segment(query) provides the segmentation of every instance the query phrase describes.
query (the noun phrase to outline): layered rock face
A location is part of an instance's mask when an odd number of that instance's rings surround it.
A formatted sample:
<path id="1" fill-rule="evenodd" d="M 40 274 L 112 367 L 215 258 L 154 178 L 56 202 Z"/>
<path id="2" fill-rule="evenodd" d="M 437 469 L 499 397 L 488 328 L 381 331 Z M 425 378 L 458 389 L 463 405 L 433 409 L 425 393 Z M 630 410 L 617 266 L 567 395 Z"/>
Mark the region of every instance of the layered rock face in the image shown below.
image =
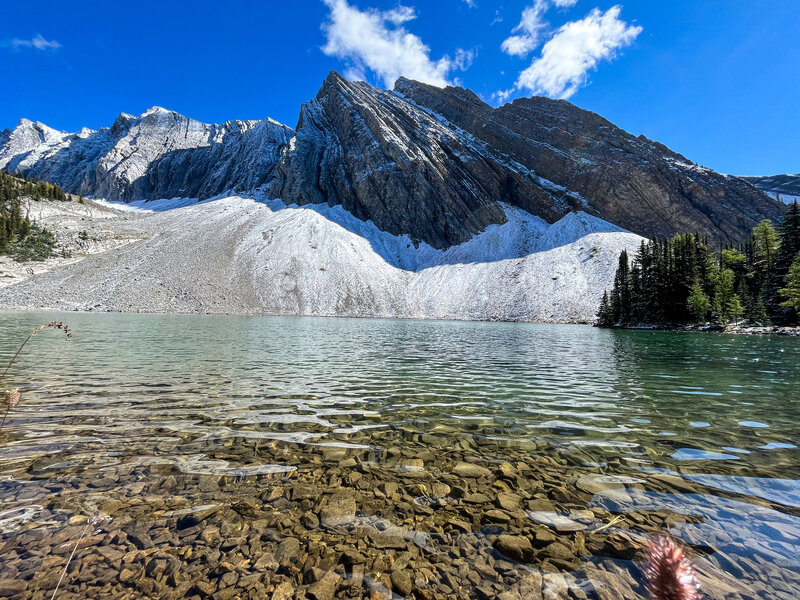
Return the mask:
<path id="1" fill-rule="evenodd" d="M 5 140 L 0 149 L 0 168 L 55 183 L 70 192 L 121 201 L 144 200 L 179 197 L 208 198 L 229 190 L 252 190 L 271 179 L 282 150 L 294 133 L 290 128 L 268 119 L 261 121 L 229 121 L 221 125 L 208 125 L 156 106 L 137 117 L 122 113 L 111 127 L 94 131 L 85 129 L 73 134 L 58 132 L 42 124 L 23 119 L 15 130 L 3 132 Z"/>
<path id="2" fill-rule="evenodd" d="M 341 206 L 362 221 L 372 221 L 380 230 L 441 249 L 464 243 L 491 225 L 506 222 L 505 205 L 520 208 L 552 224 L 577 209 L 648 237 L 691 231 L 707 235 L 716 243 L 742 240 L 761 219 L 778 219 L 784 206 L 742 179 L 719 174 L 696 165 L 656 142 L 629 134 L 600 117 L 566 102 L 539 98 L 521 99 L 494 109 L 470 91 L 452 87 L 441 89 L 400 78 L 394 91 L 386 91 L 330 73 L 315 99 L 303 105 L 296 131 L 273 121 L 232 121 L 212 126 L 157 107 L 137 117 L 121 114 L 111 128 L 67 134 L 24 119 L 15 130 L 0 132 L 0 168 L 57 183 L 69 192 L 123 201 L 169 198 L 208 198 L 227 191 L 250 192 L 268 183 L 270 197 L 291 204 Z"/>
<path id="3" fill-rule="evenodd" d="M 704 234 L 716 242 L 739 241 L 749 235 L 750 229 L 762 219 L 777 219 L 782 213 L 782 207 L 743 179 L 723 175 L 697 165 L 659 143 L 641 136 L 634 137 L 596 114 L 581 109 L 568 102 L 540 97 L 518 99 L 496 109 L 483 102 L 471 91 L 452 87 L 442 89 L 402 78 L 396 83 L 395 91 L 413 102 L 434 112 L 549 180 L 586 198 L 590 209 L 607 220 L 646 237 L 663 236 L 689 231 Z"/>
<path id="4" fill-rule="evenodd" d="M 349 82 L 331 72 L 315 99 L 302 107 L 295 140 L 280 163 L 269 196 L 300 205 L 324 203 L 342 206 L 361 220 L 372 220 L 380 229 L 396 235 L 407 234 L 436 248 L 446 248 L 466 241 L 489 225 L 506 222 L 500 201 L 520 207 L 551 222 L 582 206 L 580 199 L 566 190 L 560 190 L 465 132 L 450 127 L 439 118 L 391 93 L 378 90 L 362 82 Z"/>

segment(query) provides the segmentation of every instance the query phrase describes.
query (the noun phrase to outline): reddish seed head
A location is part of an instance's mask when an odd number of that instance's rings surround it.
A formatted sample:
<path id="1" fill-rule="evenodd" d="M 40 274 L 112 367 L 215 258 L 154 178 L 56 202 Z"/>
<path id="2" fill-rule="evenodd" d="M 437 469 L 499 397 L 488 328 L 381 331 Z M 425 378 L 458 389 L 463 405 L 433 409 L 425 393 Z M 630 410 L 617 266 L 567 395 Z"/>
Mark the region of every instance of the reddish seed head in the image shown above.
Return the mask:
<path id="1" fill-rule="evenodd" d="M 17 405 L 20 399 L 20 394 L 17 388 L 13 390 L 7 390 L 5 393 L 5 400 L 9 408 L 11 408 Z"/>
<path id="2" fill-rule="evenodd" d="M 51 322 L 44 325 L 37 329 L 38 332 L 43 329 L 48 327 L 53 328 L 64 330 L 67 340 L 70 341 L 72 337 L 72 333 L 70 327 L 62 322 Z"/>
<path id="3" fill-rule="evenodd" d="M 671 537 L 663 536 L 650 542 L 646 558 L 644 573 L 646 584 L 651 600 L 699 600 L 700 596 L 699 588 L 693 568 L 679 545 Z"/>

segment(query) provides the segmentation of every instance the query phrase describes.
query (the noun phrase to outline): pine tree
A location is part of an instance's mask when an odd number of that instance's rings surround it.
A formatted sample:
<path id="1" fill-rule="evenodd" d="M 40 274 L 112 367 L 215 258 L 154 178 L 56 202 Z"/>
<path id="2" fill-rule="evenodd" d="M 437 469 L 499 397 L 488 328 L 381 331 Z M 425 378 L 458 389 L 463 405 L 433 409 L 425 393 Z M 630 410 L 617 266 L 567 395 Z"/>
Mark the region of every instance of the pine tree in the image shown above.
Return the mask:
<path id="1" fill-rule="evenodd" d="M 784 287 L 791 266 L 800 249 L 800 208 L 796 200 L 789 207 L 783 219 L 777 229 L 779 244 L 775 257 L 774 269 L 769 279 L 768 290 L 766 296 L 767 309 L 773 319 L 781 323 L 791 322 L 792 315 L 790 310 L 783 306 L 780 289 Z"/>
<path id="2" fill-rule="evenodd" d="M 778 228 L 777 232 L 779 236 L 780 242 L 776 255 L 775 268 L 778 276 L 786 276 L 795 258 L 800 251 L 800 206 L 796 200 L 789 207 L 783 219 Z"/>
<path id="3" fill-rule="evenodd" d="M 614 320 L 613 309 L 609 297 L 608 290 L 604 291 L 604 292 L 600 307 L 597 316 L 596 326 L 608 328 L 614 326 Z"/>
<path id="4" fill-rule="evenodd" d="M 792 310 L 796 313 L 800 313 L 800 252 L 792 263 L 786 281 L 786 286 L 780 289 L 780 296 L 785 299 L 781 304 L 782 307 Z"/>
<path id="5" fill-rule="evenodd" d="M 707 317 L 710 307 L 710 302 L 698 281 L 692 287 L 692 291 L 688 301 L 688 308 L 694 316 L 695 320 L 698 324 L 707 323 Z"/>
<path id="6" fill-rule="evenodd" d="M 627 251 L 623 250 L 620 256 L 611 297 L 612 312 L 614 323 L 618 323 L 624 326 L 630 324 L 631 307 L 630 282 L 630 265 Z"/>

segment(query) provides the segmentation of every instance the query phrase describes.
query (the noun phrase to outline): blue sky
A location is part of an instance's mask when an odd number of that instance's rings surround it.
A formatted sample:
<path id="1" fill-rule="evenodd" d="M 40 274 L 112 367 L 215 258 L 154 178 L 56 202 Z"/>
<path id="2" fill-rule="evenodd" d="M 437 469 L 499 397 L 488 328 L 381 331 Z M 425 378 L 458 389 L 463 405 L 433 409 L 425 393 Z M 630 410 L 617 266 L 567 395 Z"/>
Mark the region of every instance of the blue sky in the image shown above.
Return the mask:
<path id="1" fill-rule="evenodd" d="M 798 0 L 607 1 L 595 0 L 435 0 L 417 1 L 349 0 L 152 2 L 121 3 L 102 1 L 6 3 L 0 23 L 0 73 L 4 86 L 0 102 L 0 128 L 13 127 L 22 116 L 68 131 L 109 126 L 120 111 L 137 114 L 156 104 L 208 122 L 270 117 L 295 126 L 300 104 L 314 96 L 327 72 L 333 69 L 384 87 L 399 73 L 437 83 L 457 83 L 470 88 L 491 104 L 535 93 L 561 97 L 600 114 L 636 135 L 641 133 L 662 142 L 700 164 L 733 174 L 768 174 L 800 171 L 800 15 Z"/>

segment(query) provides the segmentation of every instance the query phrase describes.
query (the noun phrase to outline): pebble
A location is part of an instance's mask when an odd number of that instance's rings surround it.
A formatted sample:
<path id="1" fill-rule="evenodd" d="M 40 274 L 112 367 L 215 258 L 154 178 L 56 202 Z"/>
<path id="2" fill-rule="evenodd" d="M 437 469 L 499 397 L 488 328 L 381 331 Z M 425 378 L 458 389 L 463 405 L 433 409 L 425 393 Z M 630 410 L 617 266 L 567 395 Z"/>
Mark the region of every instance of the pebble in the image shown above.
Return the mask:
<path id="1" fill-rule="evenodd" d="M 170 468 L 137 466 L 105 483 L 98 506 L 109 509 L 110 518 L 85 535 L 59 592 L 59 600 L 152 597 L 225 600 L 273 598 L 279 600 L 332 600 L 403 597 L 425 600 L 457 600 L 476 597 L 509 600 L 573 599 L 630 600 L 643 593 L 632 561 L 639 558 L 644 537 L 700 518 L 666 511 L 633 510 L 607 530 L 594 531 L 617 516 L 600 503 L 586 510 L 586 494 L 626 489 L 642 473 L 629 469 L 624 478 L 596 477 L 596 469 L 579 476 L 568 455 L 537 444 L 538 451 L 528 453 L 491 442 L 492 431 L 478 443 L 470 437 L 424 434 L 444 441 L 433 451 L 419 445 L 411 427 L 398 439 L 396 430 L 373 431 L 369 449 L 344 447 L 333 450 L 310 446 L 260 442 L 256 457 L 252 444 L 231 440 L 211 440 L 205 456 L 244 468 L 254 463 L 292 464 L 297 471 L 253 477 L 192 476 Z M 0 538 L 0 568 L 15 592 L 14 600 L 31 597 L 32 581 L 41 582 L 41 591 L 52 590 L 88 519 L 59 498 L 90 496 L 83 474 L 59 477 L 51 497 L 32 494 L 27 501 L 43 504 L 35 520 Z M 743 562 L 741 556 L 725 553 L 726 569 L 741 579 L 725 579 L 708 598 L 748 599 L 747 585 L 755 590 L 750 597 L 768 597 L 761 577 L 769 577 L 774 589 L 800 589 L 800 582 L 766 562 Z M 784 543 L 792 543 L 799 532 L 778 520 L 765 529 Z M 36 491 L 36 479 L 16 489 L 4 481 L 8 506 L 23 502 L 23 489 Z M 711 550 L 701 564 L 719 578 L 722 553 Z M 676 482 L 668 477 L 654 480 L 657 492 L 674 493 Z M 478 453 L 491 468 L 476 463 Z M 30 474 L 43 473 L 31 462 Z M 711 577 L 703 582 L 712 591 Z"/>
<path id="2" fill-rule="evenodd" d="M 491 477 L 491 471 L 481 466 L 464 462 L 460 462 L 455 465 L 452 472 L 457 476 L 465 478 L 476 478 Z"/>
<path id="3" fill-rule="evenodd" d="M 494 547 L 500 552 L 506 556 L 516 561 L 525 562 L 529 562 L 533 559 L 534 551 L 530 541 L 527 537 L 504 534 L 499 536 L 494 543 Z"/>

